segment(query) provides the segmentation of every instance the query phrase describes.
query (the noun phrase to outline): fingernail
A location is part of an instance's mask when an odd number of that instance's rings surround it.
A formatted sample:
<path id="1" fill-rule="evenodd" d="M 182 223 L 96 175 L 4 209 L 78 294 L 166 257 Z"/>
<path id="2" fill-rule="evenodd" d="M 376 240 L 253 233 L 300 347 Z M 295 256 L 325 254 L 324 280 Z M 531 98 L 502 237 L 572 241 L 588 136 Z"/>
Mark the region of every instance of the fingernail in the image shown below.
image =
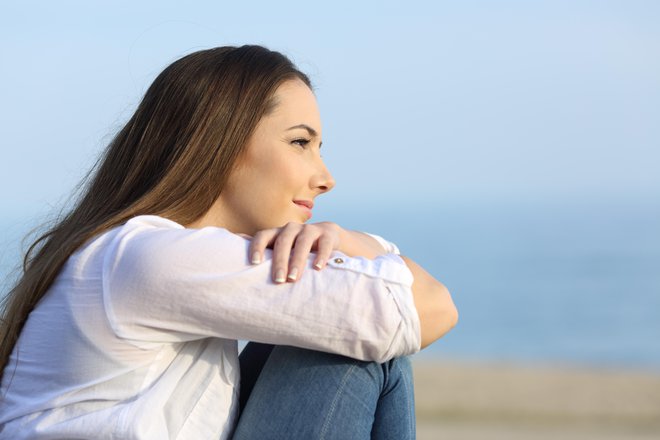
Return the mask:
<path id="1" fill-rule="evenodd" d="M 275 278 L 275 282 L 278 283 L 283 283 L 286 281 L 285 277 L 285 273 L 283 269 L 279 269 L 276 271 Z"/>
<path id="2" fill-rule="evenodd" d="M 320 260 L 316 262 L 313 267 L 317 269 L 317 270 L 321 270 L 323 267 L 323 260 Z"/>
<path id="3" fill-rule="evenodd" d="M 261 257 L 259 252 L 257 251 L 252 254 L 251 263 L 254 264 L 260 264 L 261 262 Z"/>
<path id="4" fill-rule="evenodd" d="M 287 277 L 289 280 L 294 281 L 297 279 L 298 273 L 298 269 L 294 267 L 294 268 L 291 269 Z"/>

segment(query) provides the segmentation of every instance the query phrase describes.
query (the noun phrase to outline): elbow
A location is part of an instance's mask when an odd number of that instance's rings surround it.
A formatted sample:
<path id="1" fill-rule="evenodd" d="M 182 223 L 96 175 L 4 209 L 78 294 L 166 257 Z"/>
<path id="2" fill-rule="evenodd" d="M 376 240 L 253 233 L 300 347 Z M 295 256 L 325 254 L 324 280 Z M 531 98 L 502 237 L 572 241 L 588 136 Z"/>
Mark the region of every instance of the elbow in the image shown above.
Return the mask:
<path id="1" fill-rule="evenodd" d="M 449 292 L 444 285 L 441 285 L 435 295 L 436 300 L 434 306 L 428 308 L 422 315 L 420 312 L 421 334 L 421 348 L 424 348 L 442 337 L 450 331 L 457 325 L 459 316 L 458 311 L 453 301 Z"/>
<path id="2" fill-rule="evenodd" d="M 448 327 L 448 331 L 454 328 L 458 324 L 459 316 L 458 310 L 455 305 L 451 299 L 448 292 L 446 293 L 449 297 L 449 304 L 445 313 L 445 317 Z"/>

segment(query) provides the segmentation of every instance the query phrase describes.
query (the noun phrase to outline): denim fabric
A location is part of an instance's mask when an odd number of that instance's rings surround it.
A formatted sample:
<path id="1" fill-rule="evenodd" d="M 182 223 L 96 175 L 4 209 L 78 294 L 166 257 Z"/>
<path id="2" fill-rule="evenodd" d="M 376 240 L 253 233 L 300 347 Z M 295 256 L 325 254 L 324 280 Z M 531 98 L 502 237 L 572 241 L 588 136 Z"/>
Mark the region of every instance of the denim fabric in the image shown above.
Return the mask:
<path id="1" fill-rule="evenodd" d="M 240 416 L 234 436 L 234 440 L 275 439 L 309 440 L 322 439 L 390 439 L 403 440 L 415 438 L 414 398 L 411 366 L 408 357 L 399 358 L 383 363 L 365 362 L 337 355 L 284 346 L 272 346 L 250 343 L 241 356 L 242 387 L 241 394 L 250 394 Z"/>

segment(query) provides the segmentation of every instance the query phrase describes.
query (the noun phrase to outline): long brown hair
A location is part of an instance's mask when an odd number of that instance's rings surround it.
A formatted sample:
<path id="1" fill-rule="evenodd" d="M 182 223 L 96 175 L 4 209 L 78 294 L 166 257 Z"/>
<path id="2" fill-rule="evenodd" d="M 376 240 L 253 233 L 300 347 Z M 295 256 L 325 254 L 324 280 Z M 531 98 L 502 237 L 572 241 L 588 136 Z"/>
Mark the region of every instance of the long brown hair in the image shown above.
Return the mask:
<path id="1" fill-rule="evenodd" d="M 185 225 L 190 223 L 206 213 L 218 196 L 259 120 L 274 108 L 274 90 L 285 80 L 299 79 L 311 87 L 309 79 L 282 54 L 257 46 L 213 48 L 189 54 L 170 65 L 154 80 L 132 117 L 113 139 L 89 176 L 89 182 L 73 209 L 30 246 L 24 258 L 22 276 L 2 301 L 0 327 L 0 380 L 16 342 L 29 314 L 44 295 L 71 254 L 92 237 L 118 225 L 137 215 L 156 214 Z"/>

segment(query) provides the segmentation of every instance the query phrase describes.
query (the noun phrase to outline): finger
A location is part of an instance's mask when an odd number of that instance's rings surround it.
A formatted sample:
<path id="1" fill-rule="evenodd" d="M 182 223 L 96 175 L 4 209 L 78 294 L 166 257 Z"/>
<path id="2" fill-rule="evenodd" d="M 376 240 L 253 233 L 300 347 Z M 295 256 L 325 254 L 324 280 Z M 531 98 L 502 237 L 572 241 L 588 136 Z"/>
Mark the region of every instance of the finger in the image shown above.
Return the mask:
<path id="1" fill-rule="evenodd" d="M 318 240 L 317 244 L 316 257 L 314 261 L 313 265 L 315 269 L 320 270 L 324 268 L 329 258 L 335 247 L 335 243 L 332 237 L 326 235 L 322 235 Z"/>
<path id="2" fill-rule="evenodd" d="M 305 267 L 309 255 L 315 242 L 318 240 L 318 232 L 308 226 L 302 229 L 302 232 L 296 237 L 293 250 L 290 258 L 287 279 L 289 281 L 295 281 L 301 277 Z"/>
<path id="3" fill-rule="evenodd" d="M 251 264 L 260 264 L 263 260 L 264 251 L 268 246 L 272 245 L 279 232 L 279 228 L 273 228 L 259 231 L 256 233 L 250 242 L 248 253 Z"/>
<path id="4" fill-rule="evenodd" d="M 302 225 L 293 223 L 288 223 L 285 227 L 281 228 L 279 233 L 275 239 L 273 246 L 273 251 L 272 274 L 274 282 L 279 283 L 285 283 L 288 271 L 290 254 L 296 238 L 300 231 Z"/>

